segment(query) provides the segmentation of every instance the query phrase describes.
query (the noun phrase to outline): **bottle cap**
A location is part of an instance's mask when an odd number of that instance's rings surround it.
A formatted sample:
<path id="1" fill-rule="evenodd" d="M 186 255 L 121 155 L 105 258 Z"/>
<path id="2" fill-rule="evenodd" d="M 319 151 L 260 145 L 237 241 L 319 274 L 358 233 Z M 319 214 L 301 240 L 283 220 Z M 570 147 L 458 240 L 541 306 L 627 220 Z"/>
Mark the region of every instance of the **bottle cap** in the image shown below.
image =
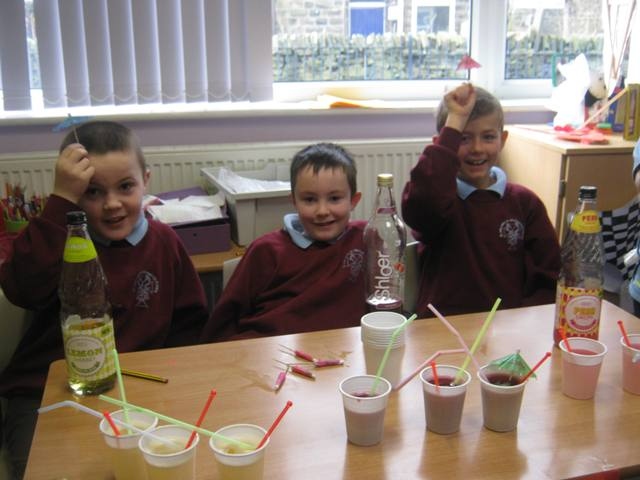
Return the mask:
<path id="1" fill-rule="evenodd" d="M 382 173 L 377 175 L 377 185 L 380 186 L 393 186 L 393 174 L 386 173 Z"/>
<path id="2" fill-rule="evenodd" d="M 597 187 L 593 186 L 581 186 L 579 192 L 579 199 L 584 200 L 595 200 L 597 197 Z"/>
<path id="3" fill-rule="evenodd" d="M 84 211 L 70 211 L 72 212 L 67 212 L 66 216 L 67 224 L 70 225 L 80 225 L 86 223 L 86 215 Z"/>

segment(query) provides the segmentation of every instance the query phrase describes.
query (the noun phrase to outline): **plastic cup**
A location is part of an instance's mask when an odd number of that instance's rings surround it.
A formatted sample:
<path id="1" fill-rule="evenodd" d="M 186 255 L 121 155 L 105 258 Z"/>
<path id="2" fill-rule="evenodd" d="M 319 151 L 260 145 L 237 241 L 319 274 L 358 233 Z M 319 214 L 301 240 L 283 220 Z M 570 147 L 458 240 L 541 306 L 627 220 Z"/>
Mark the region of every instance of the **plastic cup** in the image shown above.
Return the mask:
<path id="1" fill-rule="evenodd" d="M 99 424 L 100 430 L 106 443 L 109 448 L 113 471 L 116 480 L 143 480 L 147 478 L 144 458 L 138 447 L 138 443 L 142 434 L 134 431 L 128 432 L 127 428 L 116 423 L 117 428 L 120 432 L 119 437 L 114 433 L 109 423 L 106 419 L 102 419 Z M 156 427 L 158 420 L 155 416 L 142 412 L 129 411 L 127 414 L 129 421 L 133 426 L 146 431 Z M 114 420 L 127 421 L 123 410 L 119 410 L 109 414 Z"/>
<path id="2" fill-rule="evenodd" d="M 146 463 L 147 480 L 195 480 L 195 468 L 196 448 L 199 442 L 199 434 L 195 436 L 194 440 L 188 449 L 184 448 L 188 441 L 192 431 L 179 426 L 165 425 L 148 431 L 155 436 L 170 440 L 170 443 L 166 443 L 145 434 L 141 437 L 138 444 Z"/>
<path id="3" fill-rule="evenodd" d="M 573 352 L 569 352 L 566 347 L 566 342 L 562 341 L 559 344 L 562 354 L 562 393 L 574 399 L 591 399 L 595 394 L 600 370 L 607 348 L 605 344 L 597 340 L 587 338 L 575 337 L 570 337 L 568 341 Z"/>
<path id="4" fill-rule="evenodd" d="M 623 385 L 623 389 L 628 392 L 636 395 L 640 395 L 640 334 L 629 334 L 628 336 L 631 347 L 627 345 L 623 337 L 621 337 L 622 355 Z"/>
<path id="5" fill-rule="evenodd" d="M 520 377 L 515 377 L 510 381 L 516 385 L 509 385 L 509 375 L 495 366 L 484 365 L 477 374 L 481 384 L 481 390 L 483 421 L 485 428 L 498 432 L 507 432 L 516 429 L 526 382 L 522 383 Z"/>
<path id="6" fill-rule="evenodd" d="M 387 348 L 391 342 L 391 348 L 381 375 L 393 385 L 397 384 L 401 380 L 402 366 L 402 361 L 405 349 L 405 333 L 404 329 L 392 340 L 392 334 L 407 320 L 403 315 L 393 312 L 384 312 L 380 311 L 366 314 L 361 318 L 361 334 L 367 374 L 376 375 Z"/>
<path id="7" fill-rule="evenodd" d="M 437 365 L 436 369 L 440 384 L 437 388 L 434 382 L 433 368 L 429 366 L 421 371 L 420 376 L 423 387 L 423 396 L 425 412 L 426 428 L 431 431 L 438 434 L 451 434 L 459 430 L 467 388 L 471 380 L 471 376 L 465 369 L 459 384 L 451 385 L 461 368 L 448 365 Z"/>
<path id="8" fill-rule="evenodd" d="M 338 387 L 342 395 L 348 441 L 358 446 L 369 446 L 377 444 L 382 440 L 385 413 L 389 395 L 391 391 L 391 384 L 384 378 L 377 379 L 372 375 L 359 375 L 345 378 Z M 371 397 L 373 387 L 375 381 L 376 387 Z"/>
<path id="9" fill-rule="evenodd" d="M 263 477 L 265 449 L 269 443 L 269 438 L 259 449 L 247 451 L 239 449 L 236 445 L 223 440 L 212 437 L 209 442 L 209 446 L 213 450 L 217 465 L 220 480 L 261 480 Z M 223 428 L 217 431 L 220 435 L 256 446 L 258 445 L 266 433 L 264 429 L 258 426 L 249 424 L 235 424 Z"/>

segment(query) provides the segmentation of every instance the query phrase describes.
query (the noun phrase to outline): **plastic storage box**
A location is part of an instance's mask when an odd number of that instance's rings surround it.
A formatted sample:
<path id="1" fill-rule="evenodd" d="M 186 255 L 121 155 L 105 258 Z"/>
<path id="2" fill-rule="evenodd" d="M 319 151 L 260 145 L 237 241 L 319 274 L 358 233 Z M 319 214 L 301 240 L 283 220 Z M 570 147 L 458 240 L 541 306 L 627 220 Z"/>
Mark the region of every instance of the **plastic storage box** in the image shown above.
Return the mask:
<path id="1" fill-rule="evenodd" d="M 287 213 L 296 212 L 290 199 L 290 188 L 276 188 L 272 190 L 241 193 L 234 192 L 225 182 L 218 178 L 219 167 L 201 169 L 201 173 L 214 188 L 224 193 L 227 204 L 227 211 L 231 221 L 231 237 L 239 246 L 246 246 L 259 236 L 282 227 L 283 223 L 283 216 Z M 289 181 L 289 164 L 270 163 L 260 170 L 248 170 L 236 171 L 235 173 L 243 177 L 262 180 L 274 180 Z"/>

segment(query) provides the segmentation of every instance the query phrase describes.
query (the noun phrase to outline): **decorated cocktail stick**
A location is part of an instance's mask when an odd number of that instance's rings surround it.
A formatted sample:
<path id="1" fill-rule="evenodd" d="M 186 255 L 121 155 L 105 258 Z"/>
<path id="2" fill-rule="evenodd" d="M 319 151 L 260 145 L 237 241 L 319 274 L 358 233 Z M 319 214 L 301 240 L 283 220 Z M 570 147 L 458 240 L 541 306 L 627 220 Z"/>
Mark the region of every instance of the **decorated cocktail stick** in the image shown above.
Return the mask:
<path id="1" fill-rule="evenodd" d="M 408 383 L 411 380 L 440 355 L 448 354 L 461 353 L 465 353 L 465 350 L 461 348 L 455 349 L 441 350 L 436 352 L 428 358 L 422 363 L 410 374 L 393 387 L 393 390 L 398 390 Z"/>
<path id="2" fill-rule="evenodd" d="M 456 386 L 461 379 L 464 371 L 467 367 L 472 358 L 472 356 L 482 341 L 490 324 L 494 317 L 497 309 L 501 302 L 501 298 L 499 296 L 494 303 L 494 304 L 471 347 L 469 353 L 465 359 L 461 368 L 455 378 L 453 384 Z"/>
<path id="3" fill-rule="evenodd" d="M 256 450 L 261 448 L 267 440 L 277 426 L 280 422 L 285 414 L 292 405 L 292 401 L 287 401 L 285 406 L 268 430 L 256 448 Z"/>
<path id="4" fill-rule="evenodd" d="M 292 355 L 303 360 L 314 363 L 315 359 L 311 354 L 301 351 L 302 350 L 293 349 L 284 345 L 279 345 L 283 348 L 287 350 L 286 354 L 287 353 Z"/>
<path id="5" fill-rule="evenodd" d="M 286 353 L 294 356 L 297 358 L 313 363 L 315 367 L 319 368 L 331 366 L 339 366 L 344 364 L 344 360 L 340 359 L 319 359 L 310 354 L 306 352 L 288 347 L 284 345 L 279 345 L 287 351 L 283 353 Z"/>
<path id="6" fill-rule="evenodd" d="M 524 383 L 542 364 L 545 361 L 550 357 L 551 357 L 551 352 L 546 352 L 544 356 L 522 379 L 520 383 Z"/>
<path id="7" fill-rule="evenodd" d="M 309 370 L 305 368 L 298 365 L 291 365 L 290 367 L 290 371 L 295 374 L 300 375 L 307 378 L 316 380 L 315 379 L 315 375 Z"/>
<path id="8" fill-rule="evenodd" d="M 319 368 L 333 366 L 339 366 L 344 365 L 344 360 L 342 359 L 316 359 L 313 363 L 316 368 Z"/>
<path id="9" fill-rule="evenodd" d="M 469 358 L 473 361 L 474 365 L 479 372 L 480 366 L 476 360 L 473 356 L 466 343 L 460 334 L 446 319 L 432 304 L 428 304 L 428 307 L 445 326 L 455 335 L 463 349 L 465 350 Z"/>
<path id="10" fill-rule="evenodd" d="M 216 390 L 211 390 L 209 396 L 197 421 L 196 424 L 197 427 L 200 427 L 209 408 L 213 400 L 216 395 Z M 185 447 L 185 450 L 189 448 L 194 440 L 196 435 L 195 430 L 191 434 Z"/>
<path id="11" fill-rule="evenodd" d="M 287 369 L 280 372 L 277 377 L 273 387 L 274 391 L 279 391 L 279 390 L 285 382 L 288 368 Z"/>
<path id="12" fill-rule="evenodd" d="M 102 394 L 98 397 L 105 402 L 120 406 L 124 408 L 125 406 L 132 410 L 147 413 L 155 416 L 159 419 L 164 421 L 184 428 L 189 430 L 193 430 L 204 435 L 222 440 L 236 445 L 246 450 L 254 450 L 253 446 L 242 441 L 227 437 L 217 433 L 187 423 L 151 410 L 129 403 L 125 403 L 117 399 Z"/>

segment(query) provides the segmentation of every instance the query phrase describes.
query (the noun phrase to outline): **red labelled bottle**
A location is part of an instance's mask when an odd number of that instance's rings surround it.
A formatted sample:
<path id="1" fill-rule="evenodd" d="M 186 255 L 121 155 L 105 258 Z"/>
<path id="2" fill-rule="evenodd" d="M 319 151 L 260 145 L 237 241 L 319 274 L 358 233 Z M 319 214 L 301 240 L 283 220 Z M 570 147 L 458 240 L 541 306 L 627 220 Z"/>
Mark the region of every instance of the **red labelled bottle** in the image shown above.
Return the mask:
<path id="1" fill-rule="evenodd" d="M 116 375 L 113 354 L 115 347 L 114 330 L 110 304 L 107 298 L 107 281 L 99 261 L 95 247 L 88 233 L 85 213 L 80 211 L 67 213 L 67 238 L 64 251 L 62 271 L 58 294 L 61 304 L 60 313 L 69 386 L 74 393 L 80 395 L 98 394 L 111 388 L 115 384 Z"/>
<path id="2" fill-rule="evenodd" d="M 572 219 L 561 249 L 561 269 L 557 285 L 554 332 L 554 343 L 557 345 L 561 339 L 562 328 L 568 337 L 582 337 L 598 339 L 604 279 L 604 254 L 599 213 L 596 209 L 597 188 L 592 186 L 582 186 L 579 191 L 578 205 Z"/>
<path id="3" fill-rule="evenodd" d="M 364 231 L 364 240 L 366 248 L 366 301 L 370 311 L 380 310 L 402 312 L 402 290 L 404 267 L 404 251 L 406 244 L 406 229 L 404 224 L 397 213 L 393 191 L 393 174 L 378 174 L 377 179 L 377 194 L 373 213 Z"/>

